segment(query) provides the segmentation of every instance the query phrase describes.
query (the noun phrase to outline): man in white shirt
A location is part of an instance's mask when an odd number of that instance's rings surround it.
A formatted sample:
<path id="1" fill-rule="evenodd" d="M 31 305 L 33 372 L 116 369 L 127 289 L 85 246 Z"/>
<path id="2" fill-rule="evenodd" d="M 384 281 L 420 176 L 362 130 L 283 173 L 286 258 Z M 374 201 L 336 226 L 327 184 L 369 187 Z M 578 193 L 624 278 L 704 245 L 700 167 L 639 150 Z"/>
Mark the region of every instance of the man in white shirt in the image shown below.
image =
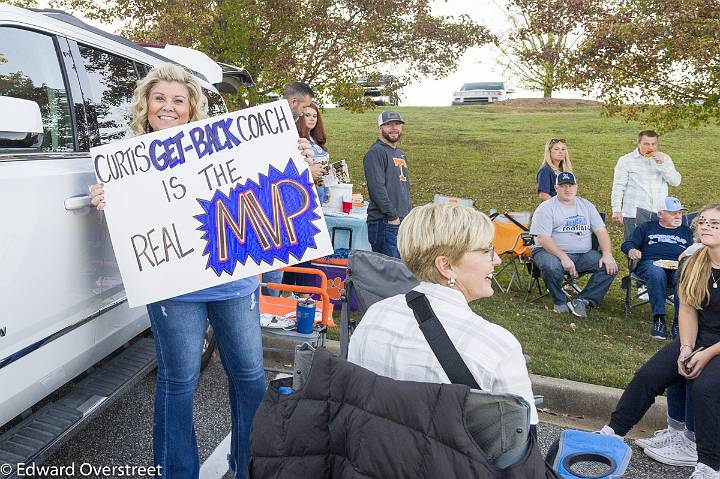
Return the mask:
<path id="1" fill-rule="evenodd" d="M 651 130 L 640 131 L 638 138 L 638 148 L 631 152 L 619 158 L 615 168 L 611 198 L 612 214 L 612 221 L 624 224 L 624 239 L 627 240 L 635 228 L 636 222 L 636 208 L 642 208 L 656 213 L 656 205 L 661 203 L 668 194 L 668 185 L 676 187 L 681 183 L 681 175 L 675 168 L 670 156 L 658 150 L 658 134 Z"/>

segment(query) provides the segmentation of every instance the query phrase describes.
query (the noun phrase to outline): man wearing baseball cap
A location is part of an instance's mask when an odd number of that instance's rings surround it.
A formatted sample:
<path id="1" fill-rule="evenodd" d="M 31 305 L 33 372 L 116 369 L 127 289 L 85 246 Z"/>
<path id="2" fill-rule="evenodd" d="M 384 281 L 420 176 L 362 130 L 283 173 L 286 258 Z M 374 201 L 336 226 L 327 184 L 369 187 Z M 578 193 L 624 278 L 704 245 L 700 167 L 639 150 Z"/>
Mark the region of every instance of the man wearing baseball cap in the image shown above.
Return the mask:
<path id="1" fill-rule="evenodd" d="M 405 153 L 396 146 L 400 139 L 404 122 L 399 112 L 391 110 L 385 110 L 378 115 L 378 138 L 365 155 L 363 161 L 364 170 L 369 194 L 368 218 L 368 238 L 373 251 L 399 258 L 399 252 L 397 248 L 397 235 L 400 223 L 411 209 L 408 167 Z"/>
<path id="2" fill-rule="evenodd" d="M 610 238 L 603 221 L 595 206 L 589 201 L 576 195 L 578 188 L 575 175 L 569 172 L 560 172 L 557 177 L 555 187 L 557 195 L 541 203 L 534 212 L 530 233 L 535 236 L 536 245 L 533 249 L 532 257 L 554 302 L 554 311 L 560 313 L 570 312 L 579 317 L 585 317 L 587 306 L 597 307 L 607 292 L 618 270 L 617 264 L 612 255 L 612 248 Z M 566 275 L 574 278 L 583 273 L 592 273 L 584 289 L 569 302 L 563 289 L 564 279 Z M 601 251 L 592 248 L 592 233 L 596 235 Z"/>
<path id="3" fill-rule="evenodd" d="M 658 339 L 666 339 L 666 310 L 665 305 L 666 291 L 674 291 L 677 279 L 676 277 L 677 261 L 681 253 L 693 243 L 693 232 L 691 228 L 683 224 L 683 213 L 688 211 L 677 198 L 668 196 L 663 198 L 656 206 L 658 219 L 639 224 L 628 239 L 622 244 L 621 249 L 630 260 L 638 262 L 634 272 L 646 282 L 653 318 L 652 337 Z"/>

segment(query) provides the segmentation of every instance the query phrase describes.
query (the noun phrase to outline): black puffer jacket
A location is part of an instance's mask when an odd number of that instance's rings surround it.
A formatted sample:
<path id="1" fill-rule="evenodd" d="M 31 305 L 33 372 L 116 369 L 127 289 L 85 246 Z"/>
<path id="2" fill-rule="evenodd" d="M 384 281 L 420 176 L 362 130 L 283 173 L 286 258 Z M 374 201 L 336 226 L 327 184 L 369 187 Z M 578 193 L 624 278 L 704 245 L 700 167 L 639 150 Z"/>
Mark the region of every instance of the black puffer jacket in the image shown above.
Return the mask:
<path id="1" fill-rule="evenodd" d="M 256 414 L 251 439 L 253 458 L 250 475 L 254 479 L 276 479 L 297 478 L 320 479 L 431 479 L 472 478 L 543 479 L 556 476 L 547 468 L 534 443 L 525 461 L 502 471 L 490 464 L 465 427 L 463 409 L 470 390 L 467 386 L 399 381 L 377 375 L 365 369 L 337 358 L 325 351 L 317 351 L 308 380 L 302 389 L 289 395 L 279 395 L 277 388 L 284 380 L 274 381 L 270 386 Z"/>

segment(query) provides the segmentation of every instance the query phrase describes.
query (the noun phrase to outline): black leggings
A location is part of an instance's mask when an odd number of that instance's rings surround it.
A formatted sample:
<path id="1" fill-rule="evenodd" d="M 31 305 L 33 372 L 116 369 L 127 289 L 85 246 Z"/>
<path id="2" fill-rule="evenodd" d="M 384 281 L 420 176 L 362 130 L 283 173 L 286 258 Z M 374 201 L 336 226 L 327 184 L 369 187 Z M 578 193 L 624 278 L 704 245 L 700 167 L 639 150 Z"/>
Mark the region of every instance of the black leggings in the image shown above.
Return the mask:
<path id="1" fill-rule="evenodd" d="M 640 368 L 623 394 L 611 418 L 609 425 L 618 435 L 623 436 L 638 422 L 654 402 L 656 397 L 662 394 L 667 387 L 685 380 L 677 371 L 677 361 L 679 354 L 679 339 L 675 339 L 656 354 Z M 716 470 L 720 468 L 720 357 L 716 356 L 708 362 L 698 378 L 687 382 L 691 390 L 697 446 L 698 460 Z"/>

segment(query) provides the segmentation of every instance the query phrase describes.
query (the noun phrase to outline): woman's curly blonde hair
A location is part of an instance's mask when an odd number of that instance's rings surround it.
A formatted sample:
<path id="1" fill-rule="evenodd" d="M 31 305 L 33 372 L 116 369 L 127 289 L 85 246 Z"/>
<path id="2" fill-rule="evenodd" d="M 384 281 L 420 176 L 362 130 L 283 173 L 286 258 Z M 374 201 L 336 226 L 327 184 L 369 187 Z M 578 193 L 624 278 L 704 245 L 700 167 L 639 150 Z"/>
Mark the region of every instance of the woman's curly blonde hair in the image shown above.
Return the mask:
<path id="1" fill-rule="evenodd" d="M 143 79 L 138 81 L 135 89 L 131 112 L 132 120 L 130 124 L 130 129 L 134 135 L 141 135 L 153 131 L 148 122 L 148 111 L 147 102 L 149 93 L 155 84 L 161 81 L 174 82 L 184 84 L 188 91 L 188 98 L 190 109 L 189 121 L 193 122 L 208 117 L 208 102 L 199 82 L 193 75 L 178 65 L 170 63 L 165 63 L 154 67 Z"/>

